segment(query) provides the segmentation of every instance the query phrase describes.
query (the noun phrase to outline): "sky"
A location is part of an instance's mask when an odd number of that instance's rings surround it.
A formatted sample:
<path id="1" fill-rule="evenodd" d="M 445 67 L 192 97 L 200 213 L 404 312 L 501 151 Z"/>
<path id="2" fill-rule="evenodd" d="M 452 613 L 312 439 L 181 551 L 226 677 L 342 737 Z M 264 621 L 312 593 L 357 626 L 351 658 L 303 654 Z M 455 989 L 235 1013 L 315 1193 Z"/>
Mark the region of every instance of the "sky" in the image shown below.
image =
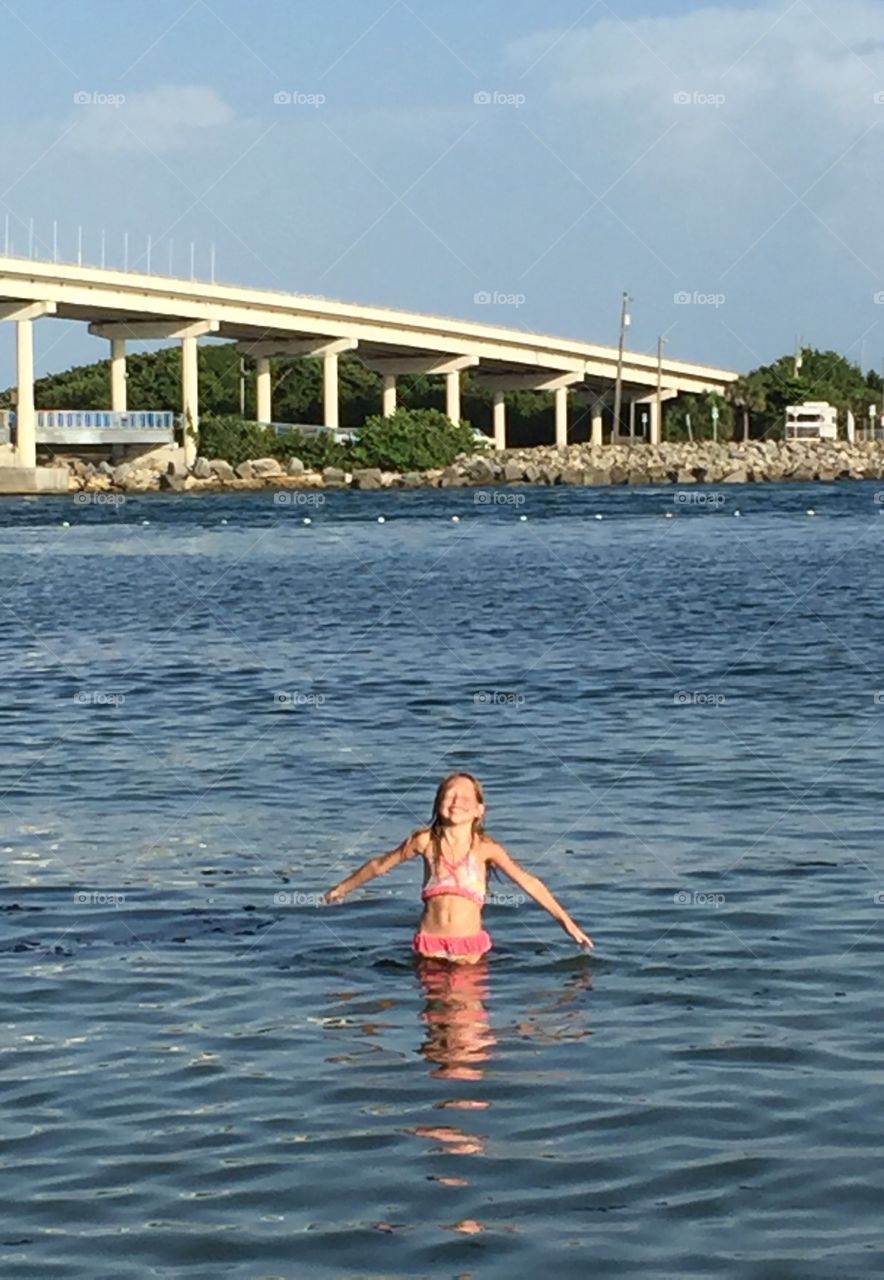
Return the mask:
<path id="1" fill-rule="evenodd" d="M 804 344 L 840 350 L 869 369 L 884 361 L 884 134 L 884 2 L 880 0 L 785 0 L 697 4 L 678 0 L 287 0 L 153 0 L 149 6 L 112 0 L 3 0 L 0 10 L 4 63 L 0 100 L 0 252 L 8 234 L 13 254 L 76 261 L 80 239 L 84 262 L 119 267 L 140 268 L 158 273 L 190 276 L 192 243 L 196 276 L 227 282 L 403 308 L 603 343 L 617 343 L 621 293 L 632 296 L 629 347 L 650 352 L 664 335 L 668 356 L 746 371 Z M 77 325 L 46 319 L 37 324 L 38 373 L 106 356 L 106 345 Z M 0 383 L 13 381 L 15 333 L 0 333 Z"/>

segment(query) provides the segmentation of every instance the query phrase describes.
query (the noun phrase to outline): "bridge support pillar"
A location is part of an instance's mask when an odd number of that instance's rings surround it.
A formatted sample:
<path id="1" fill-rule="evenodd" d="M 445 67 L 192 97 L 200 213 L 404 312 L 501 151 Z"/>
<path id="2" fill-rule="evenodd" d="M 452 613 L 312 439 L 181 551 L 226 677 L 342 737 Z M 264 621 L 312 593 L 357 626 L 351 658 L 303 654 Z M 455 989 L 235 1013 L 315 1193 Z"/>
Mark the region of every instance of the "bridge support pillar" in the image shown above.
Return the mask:
<path id="1" fill-rule="evenodd" d="M 601 447 L 603 443 L 603 401 L 596 401 L 592 407 L 591 426 L 591 445 L 594 447 Z"/>
<path id="2" fill-rule="evenodd" d="M 186 465 L 192 466 L 197 457 L 197 435 L 199 422 L 198 373 L 198 337 L 218 332 L 221 323 L 216 320 L 171 321 L 165 320 L 130 320 L 124 323 L 96 322 L 89 325 L 90 334 L 116 341 L 130 339 L 138 341 L 174 338 L 181 340 L 181 368 L 183 445 Z"/>
<path id="3" fill-rule="evenodd" d="M 258 423 L 267 424 L 272 423 L 272 399 L 270 358 L 266 356 L 258 356 L 256 363 L 256 415 Z"/>
<path id="4" fill-rule="evenodd" d="M 555 439 L 556 447 L 563 448 L 567 445 L 568 441 L 569 411 L 568 392 L 567 386 L 560 386 L 555 389 Z"/>
<path id="5" fill-rule="evenodd" d="M 182 369 L 182 413 L 184 429 L 183 436 L 185 463 L 189 468 L 195 463 L 197 452 L 197 439 L 191 432 L 198 433 L 199 421 L 198 373 L 198 350 L 197 337 L 190 335 L 181 337 Z"/>
<path id="6" fill-rule="evenodd" d="M 112 411 L 123 413 L 127 412 L 126 354 L 126 341 L 122 338 L 111 338 L 111 405 Z"/>
<path id="7" fill-rule="evenodd" d="M 567 444 L 569 417 L 568 387 L 584 382 L 583 372 L 567 372 L 551 370 L 528 373 L 516 372 L 504 373 L 480 372 L 475 379 L 478 385 L 494 393 L 494 408 L 493 413 L 495 448 L 504 448 L 506 432 L 506 408 L 503 398 L 503 392 L 524 390 L 553 392 L 555 408 L 555 442 L 559 448 Z"/>
<path id="8" fill-rule="evenodd" d="M 339 425 L 339 357 L 337 352 L 326 352 L 323 356 L 323 389 L 324 425 L 331 429 L 337 429 Z"/>
<path id="9" fill-rule="evenodd" d="M 655 446 L 661 442 L 662 434 L 662 404 L 666 401 L 674 398 L 680 393 L 673 389 L 662 389 L 658 397 L 656 392 L 633 401 L 630 407 L 630 422 L 634 424 L 636 407 L 640 408 L 639 413 L 648 413 L 648 443 Z"/>
<path id="10" fill-rule="evenodd" d="M 460 375 L 462 370 L 478 365 L 479 357 L 469 357 L 438 355 L 431 356 L 404 356 L 369 357 L 364 360 L 365 366 L 384 378 L 383 403 L 384 416 L 390 416 L 396 410 L 396 380 L 397 376 L 422 375 L 443 375 L 446 380 L 446 413 L 453 423 L 460 423 L 462 416 Z"/>
<path id="11" fill-rule="evenodd" d="M 453 424 L 457 425 L 461 420 L 461 395 L 460 370 L 446 373 L 446 413 Z"/>
<path id="12" fill-rule="evenodd" d="M 36 467 L 36 419 L 34 403 L 34 374 L 33 319 L 48 314 L 55 314 L 56 303 L 31 303 L 11 302 L 0 304 L 0 320 L 14 320 L 16 324 L 16 466 L 30 468 Z"/>
<path id="13" fill-rule="evenodd" d="M 34 397 L 33 320 L 21 319 L 16 322 L 16 357 L 17 379 L 16 418 L 16 446 L 17 462 L 19 466 L 32 468 L 36 466 L 36 423 Z"/>
<path id="14" fill-rule="evenodd" d="M 493 429 L 494 449 L 503 451 L 506 447 L 506 428 L 507 420 L 506 405 L 503 391 L 498 390 L 494 392 L 493 405 Z"/>
<path id="15" fill-rule="evenodd" d="M 383 373 L 383 417 L 391 417 L 396 412 L 397 406 L 397 381 L 395 373 Z"/>

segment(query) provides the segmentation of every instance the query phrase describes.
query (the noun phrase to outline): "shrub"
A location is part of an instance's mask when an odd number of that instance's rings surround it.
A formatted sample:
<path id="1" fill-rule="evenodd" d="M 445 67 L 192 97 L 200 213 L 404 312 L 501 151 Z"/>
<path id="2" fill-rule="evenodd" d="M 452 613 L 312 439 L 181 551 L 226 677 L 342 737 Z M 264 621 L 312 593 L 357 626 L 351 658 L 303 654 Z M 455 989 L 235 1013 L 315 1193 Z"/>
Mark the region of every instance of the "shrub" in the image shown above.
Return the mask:
<path id="1" fill-rule="evenodd" d="M 271 427 L 232 415 L 204 416 L 200 421 L 199 450 L 204 457 L 225 459 L 233 467 L 244 461 L 262 457 L 274 457 L 283 461 L 295 455 L 310 469 L 321 469 L 326 466 L 347 466 L 349 458 L 347 447 L 335 442 L 330 432 L 305 437 L 297 428 L 279 435 Z"/>
<path id="2" fill-rule="evenodd" d="M 274 440 L 272 455 L 281 458 L 298 457 L 308 469 L 321 470 L 328 465 L 348 469 L 351 464 L 348 446 L 336 443 L 331 432 L 316 434 L 305 436 L 295 428 Z"/>
<path id="3" fill-rule="evenodd" d="M 199 451 L 204 457 L 224 459 L 234 467 L 242 462 L 260 457 L 275 456 L 276 435 L 271 429 L 262 424 L 245 420 L 235 415 L 223 415 L 215 417 L 209 416 L 201 418 L 199 429 Z"/>
<path id="4" fill-rule="evenodd" d="M 403 472 L 449 466 L 459 454 L 477 452 L 477 447 L 471 427 L 465 423 L 453 424 L 445 414 L 437 410 L 413 410 L 401 409 L 389 417 L 376 416 L 368 418 L 359 431 L 359 438 L 350 448 L 351 465 Z"/>

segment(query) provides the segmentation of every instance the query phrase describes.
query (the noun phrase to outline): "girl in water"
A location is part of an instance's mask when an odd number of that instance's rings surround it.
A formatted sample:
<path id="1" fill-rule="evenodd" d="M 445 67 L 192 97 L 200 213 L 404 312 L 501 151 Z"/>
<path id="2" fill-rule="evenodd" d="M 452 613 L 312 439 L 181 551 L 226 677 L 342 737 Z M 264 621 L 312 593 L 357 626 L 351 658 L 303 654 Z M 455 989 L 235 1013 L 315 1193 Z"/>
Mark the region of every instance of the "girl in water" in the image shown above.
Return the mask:
<path id="1" fill-rule="evenodd" d="M 540 880 L 517 864 L 502 846 L 485 834 L 483 824 L 485 809 L 483 788 L 477 779 L 468 773 L 455 773 L 444 778 L 437 789 L 430 826 L 416 830 L 392 851 L 372 858 L 326 893 L 326 903 L 340 902 L 348 893 L 405 861 L 421 856 L 424 861 L 423 914 L 413 941 L 413 950 L 420 956 L 475 964 L 490 948 L 493 941 L 482 927 L 481 910 L 485 900 L 488 867 L 496 868 L 508 875 L 524 892 L 545 908 L 579 946 L 590 949 L 592 941 L 575 923 Z"/>

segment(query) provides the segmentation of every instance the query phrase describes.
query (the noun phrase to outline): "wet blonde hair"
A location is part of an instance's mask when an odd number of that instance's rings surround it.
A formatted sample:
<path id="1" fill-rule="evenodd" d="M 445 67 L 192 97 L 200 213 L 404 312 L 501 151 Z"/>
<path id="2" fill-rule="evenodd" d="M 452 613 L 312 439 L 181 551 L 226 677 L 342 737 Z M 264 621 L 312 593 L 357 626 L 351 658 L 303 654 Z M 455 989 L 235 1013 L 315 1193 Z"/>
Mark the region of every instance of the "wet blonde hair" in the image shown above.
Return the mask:
<path id="1" fill-rule="evenodd" d="M 441 854 L 441 841 L 443 826 L 439 812 L 440 805 L 447 789 L 455 780 L 466 779 L 473 785 L 477 802 L 484 806 L 485 800 L 484 788 L 478 778 L 468 772 L 458 771 L 447 775 L 440 782 L 435 793 L 432 816 L 429 824 L 430 844 L 436 858 Z M 476 835 L 484 834 L 484 823 L 481 815 L 473 819 L 471 834 L 471 848 Z"/>

